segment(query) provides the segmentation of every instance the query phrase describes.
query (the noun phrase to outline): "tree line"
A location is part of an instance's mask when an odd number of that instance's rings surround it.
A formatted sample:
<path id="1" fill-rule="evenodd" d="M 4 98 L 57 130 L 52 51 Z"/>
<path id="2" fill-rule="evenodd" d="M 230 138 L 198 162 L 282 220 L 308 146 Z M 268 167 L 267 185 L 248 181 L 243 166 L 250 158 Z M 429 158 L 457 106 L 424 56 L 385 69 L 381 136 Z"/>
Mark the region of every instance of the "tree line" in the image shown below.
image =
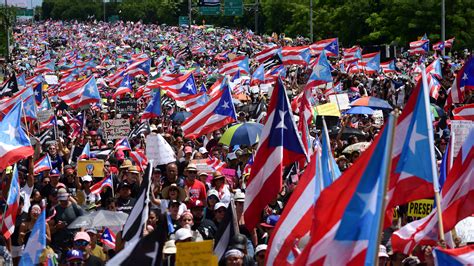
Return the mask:
<path id="1" fill-rule="evenodd" d="M 431 42 L 435 43 L 441 39 L 441 0 L 331 0 L 313 0 L 313 24 L 315 40 L 338 37 L 341 44 L 346 48 L 355 44 L 366 45 L 378 45 L 387 44 L 404 46 L 422 36 L 426 33 Z M 258 11 L 258 25 L 259 33 L 284 33 L 288 37 L 310 36 L 309 27 L 310 0 L 259 0 Z M 105 18 L 116 16 L 121 20 L 172 25 L 177 25 L 179 16 L 186 16 L 188 12 L 188 0 L 126 0 L 118 1 L 110 0 L 105 6 Z M 446 20 L 446 39 L 456 37 L 454 49 L 469 48 L 474 49 L 474 0 L 445 0 Z M 41 9 L 41 19 L 85 20 L 94 18 L 102 21 L 104 14 L 104 5 L 103 0 L 44 0 Z M 239 17 L 219 16 L 202 16 L 197 11 L 193 12 L 193 21 L 197 24 L 203 23 L 236 28 L 255 29 L 255 6 L 256 0 L 244 0 L 245 7 L 243 16 Z M 197 5 L 197 0 L 193 0 L 193 5 Z"/>

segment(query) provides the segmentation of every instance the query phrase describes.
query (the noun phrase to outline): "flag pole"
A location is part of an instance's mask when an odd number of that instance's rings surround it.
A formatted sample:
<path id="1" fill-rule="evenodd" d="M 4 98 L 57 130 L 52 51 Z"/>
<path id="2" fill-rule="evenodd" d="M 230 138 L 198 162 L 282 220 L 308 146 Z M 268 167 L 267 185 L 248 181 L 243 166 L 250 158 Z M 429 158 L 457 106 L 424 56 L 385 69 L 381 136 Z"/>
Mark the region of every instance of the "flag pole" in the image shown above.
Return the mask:
<path id="1" fill-rule="evenodd" d="M 433 180 L 433 187 L 435 194 L 435 198 L 437 209 L 438 224 L 439 234 L 439 240 L 444 242 L 444 230 L 443 226 L 442 213 L 440 199 L 440 192 L 438 176 L 438 172 L 437 168 L 435 155 L 434 150 L 434 137 L 433 126 L 431 120 L 431 114 L 429 100 L 428 83 L 427 81 L 425 65 L 421 63 L 422 77 L 422 84 L 423 90 L 419 93 L 423 93 L 424 99 L 424 106 L 426 115 L 426 119 L 428 132 L 428 137 L 430 153 L 431 165 L 431 169 Z"/>
<path id="2" fill-rule="evenodd" d="M 234 199 L 232 198 L 230 203 L 231 205 L 230 207 L 232 208 L 233 224 L 235 234 L 239 234 L 240 233 L 239 228 L 239 226 L 237 218 L 235 206 Z"/>
<path id="3" fill-rule="evenodd" d="M 329 152 L 333 153 L 332 152 L 331 146 L 330 144 L 328 131 L 324 116 L 322 116 L 323 128 L 323 133 L 326 140 L 326 144 L 329 150 L 327 152 L 329 156 Z M 333 160 L 328 160 L 329 165 L 331 172 L 331 176 L 332 182 L 334 182 L 336 178 L 335 177 L 334 169 Z"/>
<path id="4" fill-rule="evenodd" d="M 380 247 L 381 239 L 381 234 L 382 234 L 385 215 L 388 200 L 387 196 L 387 192 L 389 183 L 388 180 L 389 180 L 392 166 L 392 159 L 391 159 L 393 148 L 394 139 L 396 124 L 398 119 L 399 113 L 398 109 L 395 109 L 389 117 L 387 126 L 390 131 L 388 137 L 388 147 L 386 146 L 384 153 L 384 158 L 385 162 L 384 162 L 385 171 L 384 176 L 382 180 L 383 183 L 382 208 L 381 214 L 379 218 L 379 224 L 377 236 L 377 243 L 376 248 Z M 374 265 L 378 266 L 378 252 L 374 252 Z"/>

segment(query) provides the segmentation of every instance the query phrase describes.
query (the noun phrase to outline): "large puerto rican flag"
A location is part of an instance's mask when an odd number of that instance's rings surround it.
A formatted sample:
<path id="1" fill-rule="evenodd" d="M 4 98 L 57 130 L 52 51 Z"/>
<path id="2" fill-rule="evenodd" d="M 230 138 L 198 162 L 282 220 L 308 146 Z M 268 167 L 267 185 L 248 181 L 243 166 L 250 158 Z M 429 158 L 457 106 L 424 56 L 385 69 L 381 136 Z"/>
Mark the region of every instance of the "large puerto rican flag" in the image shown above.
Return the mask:
<path id="1" fill-rule="evenodd" d="M 254 56 L 257 61 L 262 64 L 263 63 L 274 56 L 276 54 L 281 50 L 279 46 L 274 45 L 274 46 L 266 48 Z"/>
<path id="2" fill-rule="evenodd" d="M 20 160 L 28 157 L 33 155 L 34 151 L 32 146 L 28 137 L 21 126 L 21 122 L 20 122 L 23 103 L 19 101 L 13 108 L 3 119 L 0 123 L 0 169 L 4 169 L 8 166 Z"/>
<path id="3" fill-rule="evenodd" d="M 233 76 L 238 72 L 245 73 L 243 74 L 248 74 L 250 73 L 248 57 L 244 56 L 240 56 L 235 58 L 231 61 L 225 64 L 219 69 L 219 73 L 223 75 L 228 75 Z"/>
<path id="4" fill-rule="evenodd" d="M 433 250 L 433 254 L 435 266 L 454 265 L 452 266 L 463 265 L 472 265 L 474 261 L 474 245 L 467 246 L 455 249 L 448 249 L 436 248 Z"/>
<path id="5" fill-rule="evenodd" d="M 453 116 L 454 120 L 469 120 L 474 121 L 474 103 L 472 103 L 470 104 L 464 105 L 464 106 L 453 109 Z"/>
<path id="6" fill-rule="evenodd" d="M 193 114 L 185 120 L 181 126 L 187 138 L 196 138 L 202 135 L 212 132 L 225 126 L 237 120 L 236 117 L 236 112 L 233 104 L 230 89 L 226 80 L 226 82 L 219 93 L 203 106 L 195 110 Z"/>
<path id="7" fill-rule="evenodd" d="M 268 116 L 260 138 L 260 144 L 257 150 L 254 163 L 248 181 L 244 206 L 244 216 L 247 226 L 250 230 L 254 229 L 257 224 L 261 219 L 261 212 L 270 201 L 276 198 L 282 187 L 282 177 L 284 168 L 294 162 L 307 157 L 303 144 L 294 121 L 291 108 L 283 83 L 279 78 L 273 90 L 271 100 L 267 111 Z"/>
<path id="8" fill-rule="evenodd" d="M 425 39 L 424 41 L 423 39 L 421 40 L 412 42 L 411 41 L 409 45 L 410 47 L 409 51 L 410 55 L 423 54 L 427 53 L 429 49 L 429 40 Z"/>

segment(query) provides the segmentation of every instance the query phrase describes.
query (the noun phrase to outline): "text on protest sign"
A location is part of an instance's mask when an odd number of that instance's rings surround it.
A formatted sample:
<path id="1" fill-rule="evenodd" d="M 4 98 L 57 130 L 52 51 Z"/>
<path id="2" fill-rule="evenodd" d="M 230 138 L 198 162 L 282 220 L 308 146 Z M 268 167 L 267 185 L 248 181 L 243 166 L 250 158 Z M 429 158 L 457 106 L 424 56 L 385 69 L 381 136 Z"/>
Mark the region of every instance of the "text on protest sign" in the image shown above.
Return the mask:
<path id="1" fill-rule="evenodd" d="M 462 145 L 466 139 L 468 135 L 470 130 L 474 128 L 474 123 L 473 121 L 465 120 L 451 120 L 451 131 L 453 132 L 455 141 L 454 144 L 454 149 L 453 153 L 454 157 L 456 157 Z"/>
<path id="2" fill-rule="evenodd" d="M 104 120 L 103 125 L 103 131 L 105 139 L 109 140 L 120 139 L 124 137 L 127 137 L 130 131 L 130 124 L 128 120 L 129 119 L 111 119 L 109 120 Z"/>

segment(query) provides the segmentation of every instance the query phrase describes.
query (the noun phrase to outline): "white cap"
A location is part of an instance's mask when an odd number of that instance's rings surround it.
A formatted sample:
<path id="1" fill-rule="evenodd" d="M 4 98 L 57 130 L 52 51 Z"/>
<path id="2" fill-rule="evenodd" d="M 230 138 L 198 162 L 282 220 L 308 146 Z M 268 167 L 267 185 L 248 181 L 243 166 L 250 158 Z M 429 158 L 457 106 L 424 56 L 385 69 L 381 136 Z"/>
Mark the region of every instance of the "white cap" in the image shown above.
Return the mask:
<path id="1" fill-rule="evenodd" d="M 80 179 L 84 182 L 92 182 L 92 177 L 90 175 L 86 175 L 84 176 Z"/>
<path id="2" fill-rule="evenodd" d="M 186 228 L 181 228 L 175 232 L 175 240 L 180 241 L 187 240 L 185 239 L 192 238 L 192 235 L 191 230 L 190 230 Z"/>
<path id="3" fill-rule="evenodd" d="M 230 152 L 227 156 L 228 159 L 231 160 L 237 159 L 237 157 L 235 153 L 233 151 L 231 154 Z"/>
<path id="4" fill-rule="evenodd" d="M 245 198 L 245 193 L 244 193 L 239 190 L 237 190 L 234 196 L 234 200 L 238 202 L 244 202 Z"/>
<path id="5" fill-rule="evenodd" d="M 199 153 L 203 154 L 208 153 L 208 150 L 204 147 L 200 147 L 202 148 L 199 148 L 198 152 L 199 150 Z"/>
<path id="6" fill-rule="evenodd" d="M 217 210 L 222 207 L 227 208 L 227 205 L 226 204 L 222 202 L 218 202 L 218 204 L 217 202 L 214 208 L 214 210 Z"/>
<path id="7" fill-rule="evenodd" d="M 255 250 L 255 254 L 257 254 L 261 251 L 266 251 L 267 249 L 267 245 L 265 244 L 261 244 L 257 246 Z"/>
<path id="8" fill-rule="evenodd" d="M 208 198 L 213 195 L 217 197 L 219 200 L 219 195 L 217 191 L 218 190 L 212 189 L 210 189 L 207 194 L 207 196 Z"/>

